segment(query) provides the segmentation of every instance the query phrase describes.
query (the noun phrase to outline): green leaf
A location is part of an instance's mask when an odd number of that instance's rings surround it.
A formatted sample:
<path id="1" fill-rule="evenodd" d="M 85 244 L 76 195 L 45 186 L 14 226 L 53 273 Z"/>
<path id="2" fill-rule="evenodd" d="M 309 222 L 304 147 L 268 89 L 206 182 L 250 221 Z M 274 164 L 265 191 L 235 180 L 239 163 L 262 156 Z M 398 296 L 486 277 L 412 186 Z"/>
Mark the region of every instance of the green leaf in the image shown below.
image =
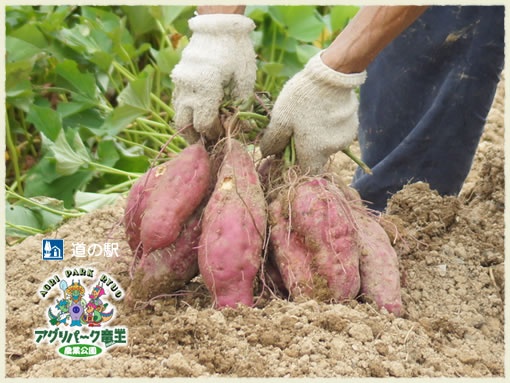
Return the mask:
<path id="1" fill-rule="evenodd" d="M 113 167 L 120 157 L 119 152 L 118 154 L 117 148 L 113 139 L 106 139 L 99 142 L 97 149 L 97 154 L 99 162 L 100 163 L 109 167 Z"/>
<path id="2" fill-rule="evenodd" d="M 122 27 L 120 18 L 111 9 L 107 7 L 100 7 L 82 6 L 81 9 L 81 14 L 84 19 L 86 19 L 86 22 L 90 23 L 95 26 L 100 30 L 109 33 L 119 30 Z"/>
<path id="3" fill-rule="evenodd" d="M 344 29 L 350 20 L 355 16 L 359 9 L 359 7 L 355 6 L 335 6 L 331 8 L 330 15 L 331 30 L 333 33 L 337 33 Z"/>
<path id="4" fill-rule="evenodd" d="M 112 113 L 108 115 L 104 123 L 100 128 L 100 131 L 113 136 L 116 135 L 124 129 L 137 118 L 145 114 L 145 111 L 135 107 L 128 105 L 122 105 L 115 108 Z"/>
<path id="5" fill-rule="evenodd" d="M 48 35 L 51 35 L 55 32 L 60 31 L 62 27 L 66 25 L 66 20 L 75 10 L 75 6 L 66 5 L 62 6 L 51 7 L 51 10 L 43 11 L 42 7 L 38 10 L 44 13 L 44 19 L 40 20 L 39 26 L 43 32 L 44 32 Z"/>
<path id="6" fill-rule="evenodd" d="M 277 77 L 280 76 L 283 70 L 285 65 L 283 63 L 273 62 L 264 62 L 262 63 L 261 64 L 261 70 L 265 73 L 271 76 Z"/>
<path id="7" fill-rule="evenodd" d="M 46 107 L 41 107 L 36 105 L 32 105 L 27 116 L 27 121 L 35 125 L 36 129 L 47 137 L 53 141 L 57 140 L 58 136 L 62 129 L 62 119 L 60 114 L 56 111 L 50 108 Z"/>
<path id="8" fill-rule="evenodd" d="M 21 203 L 11 204 L 6 201 L 6 222 L 8 223 L 6 226 L 6 235 L 16 237 L 25 237 L 37 231 L 47 231 L 62 222 L 63 218 L 61 215 L 55 214 L 34 206 L 26 206 L 20 202 Z M 56 200 L 45 197 L 39 198 L 32 198 L 42 205 L 51 206 Z M 63 206 L 62 201 L 58 201 L 61 210 Z"/>
<path id="9" fill-rule="evenodd" d="M 194 16 L 194 11 L 195 13 L 196 7 L 194 6 L 187 6 L 189 7 L 185 7 L 179 15 L 179 17 L 175 19 L 172 23 L 172 27 L 179 33 L 186 36 L 190 36 L 191 34 L 188 23 L 188 20 Z"/>
<path id="10" fill-rule="evenodd" d="M 11 104 L 21 109 L 26 112 L 28 112 L 33 100 L 32 84 L 30 80 L 30 76 L 32 72 L 33 64 L 32 60 L 26 60 L 10 63 L 6 63 L 6 74 L 5 85 L 6 99 L 7 103 Z"/>
<path id="11" fill-rule="evenodd" d="M 253 20 L 255 21 L 262 22 L 264 18 L 268 13 L 268 11 L 269 7 L 267 6 L 256 5 L 256 6 L 252 5 L 248 5 L 245 11 L 245 15 L 249 17 Z"/>
<path id="12" fill-rule="evenodd" d="M 101 49 L 100 48 L 96 41 L 90 38 L 90 27 L 86 25 L 81 24 L 77 24 L 76 26 L 70 29 L 64 27 L 55 34 L 56 38 L 63 44 L 81 54 L 87 53 L 91 54 Z"/>
<path id="13" fill-rule="evenodd" d="M 63 117 L 61 118 L 66 118 L 76 114 L 78 114 L 87 109 L 90 108 L 90 104 L 82 102 L 78 102 L 70 101 L 68 102 L 62 102 L 58 103 L 57 108 L 58 113 Z"/>
<path id="14" fill-rule="evenodd" d="M 50 183 L 62 176 L 56 173 L 56 163 L 55 159 L 47 155 L 45 155 L 38 163 L 28 170 L 25 185 L 25 189 L 30 189 L 38 177 L 39 177 L 46 182 Z M 40 195 L 44 194 L 30 193 L 29 196 Z"/>
<path id="15" fill-rule="evenodd" d="M 103 51 L 97 51 L 92 53 L 90 57 L 90 61 L 98 66 L 102 71 L 106 72 L 109 70 L 110 66 L 113 61 L 113 55 L 107 52 Z"/>
<path id="16" fill-rule="evenodd" d="M 295 52 L 298 42 L 295 38 L 288 35 L 283 30 L 279 29 L 275 26 L 271 26 L 271 31 L 266 31 L 263 36 L 261 43 L 261 48 L 264 53 L 262 57 L 265 57 L 269 61 L 272 56 L 270 52 L 274 50 L 277 52 L 281 50 L 289 52 Z M 275 53 L 274 59 L 279 59 L 279 53 Z M 273 28 L 276 29 L 276 36 L 273 36 Z"/>
<path id="17" fill-rule="evenodd" d="M 64 128 L 84 128 L 91 132 L 95 135 L 102 136 L 108 133 L 104 131 L 101 128 L 105 120 L 103 114 L 96 108 L 89 108 L 79 112 L 71 114 L 64 118 L 63 117 L 63 122 Z"/>
<path id="18" fill-rule="evenodd" d="M 136 80 L 131 81 L 127 87 L 119 94 L 118 99 L 119 105 L 124 105 L 139 109 L 145 112 L 150 110 L 150 95 L 152 88 L 153 70 L 151 67 L 147 67 L 145 71 L 140 74 Z"/>
<path id="19" fill-rule="evenodd" d="M 126 13 L 131 32 L 132 32 L 136 39 L 137 38 L 144 34 L 153 30 L 157 30 L 157 26 L 153 16 L 147 6 L 122 6 L 121 9 Z"/>
<path id="20" fill-rule="evenodd" d="M 33 93 L 31 87 L 31 83 L 28 81 L 19 81 L 16 85 L 10 86 L 8 90 L 6 90 L 6 99 L 8 104 L 11 104 L 27 113 L 33 100 Z"/>
<path id="21" fill-rule="evenodd" d="M 287 31 L 288 35 L 298 40 L 306 42 L 312 42 L 318 39 L 325 26 L 317 13 L 315 6 L 275 6 L 269 8 L 269 13 L 273 18 L 277 22 L 284 26 Z"/>
<path id="22" fill-rule="evenodd" d="M 72 137 L 72 146 L 79 157 L 87 161 L 87 162 L 90 161 L 90 156 L 88 151 L 84 144 L 82 139 L 78 131 L 74 130 L 75 131 L 71 130 L 69 133 Z"/>
<path id="23" fill-rule="evenodd" d="M 85 192 L 78 191 L 75 196 L 75 207 L 85 211 L 90 212 L 104 206 L 114 204 L 121 195 L 118 193 L 104 194 Z"/>
<path id="24" fill-rule="evenodd" d="M 76 150 L 72 148 L 70 144 L 69 144 L 63 131 L 60 131 L 56 140 L 47 142 L 50 149 L 53 153 L 57 162 L 56 167 L 57 174 L 65 175 L 70 175 L 76 173 L 82 166 L 87 165 L 91 161 L 81 139 L 78 134 L 75 133 L 73 143 L 76 148 Z M 48 140 L 43 134 L 43 140 Z"/>
<path id="25" fill-rule="evenodd" d="M 48 42 L 44 35 L 40 30 L 35 24 L 25 24 L 16 30 L 11 33 L 10 36 L 15 37 L 41 49 L 45 49 L 48 44 Z"/>
<path id="26" fill-rule="evenodd" d="M 7 90 L 15 88 L 18 83 L 22 81 L 26 81 L 30 82 L 30 75 L 32 71 L 33 67 L 33 60 L 25 60 L 21 61 L 13 62 L 6 63 L 6 84 Z"/>
<path id="27" fill-rule="evenodd" d="M 32 210 L 38 219 L 40 223 L 42 228 L 45 230 L 55 226 L 62 221 L 63 216 L 34 206 L 30 206 Z M 64 201 L 54 198 L 46 196 L 36 196 L 29 199 L 41 205 L 57 210 L 65 211 Z"/>
<path id="28" fill-rule="evenodd" d="M 89 183 L 93 176 L 92 170 L 80 170 L 69 176 L 61 176 L 56 173 L 56 165 L 47 159 L 43 162 L 39 162 L 38 166 L 42 163 L 42 166 L 34 167 L 27 173 L 24 192 L 26 197 L 40 196 L 42 195 L 52 197 L 63 201 L 66 208 L 72 208 L 74 203 L 74 193 Z M 53 176 L 49 179 L 45 175 L 52 171 Z M 43 172 L 37 171 L 43 168 Z"/>
<path id="29" fill-rule="evenodd" d="M 172 47 L 168 47 L 158 51 L 152 48 L 150 51 L 152 56 L 156 59 L 156 63 L 159 70 L 164 74 L 170 74 L 175 66 L 179 61 L 181 56 L 182 48 L 175 49 Z"/>
<path id="30" fill-rule="evenodd" d="M 135 172 L 144 173 L 148 168 L 150 164 L 149 158 L 143 154 L 143 150 L 138 147 L 125 148 L 119 143 L 115 143 L 120 155 L 120 159 L 115 164 L 116 168 L 128 171 Z"/>
<path id="31" fill-rule="evenodd" d="M 34 11 L 33 7 L 27 6 L 11 6 L 5 8 L 5 19 L 6 31 L 8 35 L 11 31 L 15 29 L 21 25 L 26 24 L 28 20 L 34 17 Z"/>
<path id="32" fill-rule="evenodd" d="M 6 201 L 5 216 L 6 222 L 19 226 L 23 226 L 37 229 L 42 231 L 42 228 L 36 216 L 32 210 L 24 206 L 18 205 L 13 205 Z M 6 236 L 19 236 L 23 237 L 26 236 L 26 232 L 20 231 L 16 229 L 10 228 L 7 225 L 6 232 Z"/>
<path id="33" fill-rule="evenodd" d="M 257 47 L 261 45 L 263 40 L 263 31 L 253 31 L 251 34 L 251 40 L 254 46 Z"/>
<path id="34" fill-rule="evenodd" d="M 149 8 L 149 12 L 152 16 L 154 18 L 161 22 L 162 25 L 165 26 L 169 25 L 175 21 L 182 13 L 190 8 L 189 6 L 153 6 Z"/>
<path id="35" fill-rule="evenodd" d="M 27 60 L 31 61 L 33 63 L 42 55 L 44 55 L 44 53 L 41 49 L 34 45 L 28 42 L 12 36 L 7 36 L 5 40 L 5 44 L 7 55 L 7 62 L 13 62 Z"/>
<path id="36" fill-rule="evenodd" d="M 303 44 L 304 45 L 298 45 L 296 48 L 296 52 L 298 59 L 302 64 L 306 64 L 309 60 L 312 57 L 318 53 L 321 49 L 317 47 L 316 46 Z"/>
<path id="37" fill-rule="evenodd" d="M 81 73 L 76 62 L 71 60 L 65 60 L 58 64 L 55 69 L 56 73 L 64 80 L 61 85 L 62 86 L 81 95 L 86 99 L 94 102 L 97 97 L 97 88 L 94 75 L 87 73 Z"/>

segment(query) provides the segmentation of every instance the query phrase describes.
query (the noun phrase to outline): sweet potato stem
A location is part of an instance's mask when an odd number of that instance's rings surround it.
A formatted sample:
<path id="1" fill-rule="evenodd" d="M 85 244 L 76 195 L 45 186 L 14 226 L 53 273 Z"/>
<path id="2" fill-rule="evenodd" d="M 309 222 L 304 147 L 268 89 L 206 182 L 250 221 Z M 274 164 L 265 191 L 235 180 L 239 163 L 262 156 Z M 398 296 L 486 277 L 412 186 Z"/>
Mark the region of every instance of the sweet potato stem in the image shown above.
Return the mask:
<path id="1" fill-rule="evenodd" d="M 294 137 L 292 136 L 289 143 L 285 149 L 283 157 L 285 165 L 289 168 L 293 166 L 296 162 L 295 147 Z"/>
<path id="2" fill-rule="evenodd" d="M 266 116 L 257 113 L 245 111 L 242 111 L 237 113 L 237 117 L 242 120 L 248 120 L 252 119 L 261 121 L 262 123 L 267 124 L 269 123 L 269 118 Z"/>
<path id="3" fill-rule="evenodd" d="M 358 157 L 352 152 L 350 148 L 346 148 L 341 151 L 345 154 L 358 165 L 361 167 L 364 172 L 368 174 L 372 174 L 372 170 Z"/>

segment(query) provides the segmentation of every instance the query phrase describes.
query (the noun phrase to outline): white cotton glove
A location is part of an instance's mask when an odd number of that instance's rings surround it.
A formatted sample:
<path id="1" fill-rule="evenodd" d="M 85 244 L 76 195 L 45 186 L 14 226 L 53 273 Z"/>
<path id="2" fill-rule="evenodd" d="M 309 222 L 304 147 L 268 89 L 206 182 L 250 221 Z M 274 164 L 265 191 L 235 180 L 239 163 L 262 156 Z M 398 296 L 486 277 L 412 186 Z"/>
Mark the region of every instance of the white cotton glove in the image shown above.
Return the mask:
<path id="1" fill-rule="evenodd" d="M 356 136 L 359 123 L 357 114 L 359 103 L 354 89 L 363 83 L 366 77 L 366 72 L 351 74 L 345 74 L 335 71 L 324 64 L 320 56 L 321 52 L 309 60 L 304 69 L 293 77 L 286 83 L 276 101 L 271 116 L 271 120 L 261 140 L 260 146 L 263 156 L 280 153 L 284 150 L 293 134 L 295 145 L 298 165 L 305 171 L 315 174 L 319 174 L 331 155 L 349 146 Z"/>
<path id="2" fill-rule="evenodd" d="M 175 111 L 174 119 L 177 131 L 192 125 L 194 127 L 182 133 L 192 142 L 197 140 L 200 133 L 209 139 L 216 139 L 221 132 L 221 128 L 218 122 L 218 110 L 225 96 L 235 99 L 246 99 L 252 94 L 256 76 L 256 64 L 254 48 L 250 38 L 250 33 L 255 27 L 254 22 L 246 16 L 235 14 L 207 14 L 194 17 L 189 20 L 189 26 L 193 33 L 188 45 L 183 51 L 181 59 L 170 74 L 175 85 L 173 96 L 173 103 Z"/>

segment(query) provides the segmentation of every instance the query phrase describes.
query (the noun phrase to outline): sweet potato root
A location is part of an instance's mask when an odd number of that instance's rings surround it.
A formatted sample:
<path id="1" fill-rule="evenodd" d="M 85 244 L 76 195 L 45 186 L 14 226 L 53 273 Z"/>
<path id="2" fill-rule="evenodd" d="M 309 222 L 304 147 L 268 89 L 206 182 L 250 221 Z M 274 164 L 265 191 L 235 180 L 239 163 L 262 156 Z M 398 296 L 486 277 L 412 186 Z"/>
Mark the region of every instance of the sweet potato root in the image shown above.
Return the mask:
<path id="1" fill-rule="evenodd" d="M 165 248 L 154 250 L 143 256 L 135 272 L 134 278 L 128 291 L 126 299 L 128 304 L 132 303 L 136 300 L 145 301 L 161 294 L 167 294 L 177 290 L 182 287 L 198 274 L 198 259 L 197 248 L 201 231 L 200 227 L 201 209 L 198 209 L 190 218 L 184 226 L 180 234 L 174 243 Z"/>
<path id="2" fill-rule="evenodd" d="M 361 289 L 362 298 L 370 301 L 374 301 L 379 308 L 385 307 L 388 312 L 394 313 L 398 317 L 402 314 L 402 305 L 400 283 L 400 275 L 397 255 L 391 244 L 388 235 L 375 218 L 362 211 L 354 210 L 356 221 L 358 227 L 357 236 L 357 244 L 361 250 L 360 261 Z"/>
<path id="3" fill-rule="evenodd" d="M 354 220 L 349 208 L 348 202 L 341 199 L 343 194 L 331 181 L 318 177 L 305 179 L 289 189 L 284 189 L 270 205 L 271 229 L 270 241 L 273 255 L 286 286 L 292 296 L 303 295 L 322 300 L 344 301 L 355 298 L 360 288 L 359 259 L 359 250 L 356 244 Z M 290 204 L 290 212 L 283 214 L 282 207 Z"/>
<path id="4" fill-rule="evenodd" d="M 269 204 L 269 219 L 271 226 L 270 242 L 271 246 L 271 251 L 270 255 L 276 264 L 282 279 L 284 285 L 289 293 L 290 297 L 294 297 L 302 295 L 313 296 L 313 285 L 312 254 L 305 245 L 303 238 L 290 228 L 288 217 L 283 211 L 282 202 L 278 199 L 276 199 Z"/>
<path id="5" fill-rule="evenodd" d="M 134 183 L 128 195 L 127 199 L 123 221 L 128 243 L 136 258 L 142 257 L 143 249 L 140 238 L 140 228 L 142 217 L 147 205 L 147 202 L 162 174 L 165 172 L 169 162 L 150 169 Z"/>
<path id="6" fill-rule="evenodd" d="M 292 211 L 293 227 L 296 232 L 304 237 L 306 245 L 312 252 L 317 274 L 325 279 L 332 297 L 335 301 L 342 301 L 352 299 L 358 294 L 360 286 L 359 265 L 359 251 L 355 243 L 353 222 L 338 200 L 338 194 L 331 190 L 326 179 L 317 178 L 297 185 L 292 203 Z"/>
<path id="7" fill-rule="evenodd" d="M 199 268 L 205 284 L 213 296 L 215 306 L 219 308 L 226 307 L 234 307 L 241 303 L 248 306 L 253 306 L 253 284 L 261 264 L 261 257 L 266 227 L 267 215 L 265 198 L 251 156 L 245 150 L 240 142 L 230 138 L 225 144 L 223 161 L 219 171 L 216 185 L 204 211 L 198 255 Z"/>
<path id="8" fill-rule="evenodd" d="M 183 286 L 198 273 L 197 247 L 200 234 L 201 205 L 209 191 L 210 183 L 210 166 L 208 153 L 202 145 L 196 144 L 188 147 L 175 158 L 149 171 L 136 182 L 129 194 L 124 220 L 129 243 L 135 254 L 135 273 L 127 295 L 128 304 L 137 300 L 146 300 L 161 294 L 170 293 Z"/>
<path id="9" fill-rule="evenodd" d="M 270 241 L 271 253 L 291 297 L 303 295 L 322 300 L 332 298 L 336 301 L 350 300 L 358 296 L 366 301 L 374 302 L 380 308 L 384 308 L 397 316 L 402 315 L 402 306 L 398 258 L 384 229 L 370 211 L 364 207 L 360 198 L 356 191 L 342 184 L 337 184 L 325 178 L 315 177 L 282 189 L 269 206 L 271 233 Z M 285 212 L 282 207 L 290 204 L 290 212 Z"/>
<path id="10" fill-rule="evenodd" d="M 140 228 L 140 237 L 145 253 L 168 247 L 177 239 L 185 223 L 198 207 L 208 192 L 211 177 L 209 156 L 202 144 L 195 144 L 186 148 L 174 159 L 170 161 L 164 174 L 160 177 L 157 185 L 148 199 L 146 208 L 143 213 Z"/>

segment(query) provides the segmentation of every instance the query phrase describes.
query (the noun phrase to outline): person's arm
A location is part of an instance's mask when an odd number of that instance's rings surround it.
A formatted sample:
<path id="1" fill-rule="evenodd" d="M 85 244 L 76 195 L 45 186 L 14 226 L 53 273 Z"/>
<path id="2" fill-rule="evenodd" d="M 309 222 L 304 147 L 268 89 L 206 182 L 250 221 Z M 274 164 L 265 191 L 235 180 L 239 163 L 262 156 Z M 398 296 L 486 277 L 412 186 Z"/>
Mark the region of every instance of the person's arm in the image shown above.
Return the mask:
<path id="1" fill-rule="evenodd" d="M 197 12 L 199 15 L 208 14 L 244 14 L 246 6 L 198 6 L 197 8 Z"/>
<path id="2" fill-rule="evenodd" d="M 427 8 L 426 6 L 367 6 L 361 8 L 353 19 L 334 41 L 322 54 L 321 58 L 326 65 L 339 72 L 346 73 L 359 73 L 365 70 L 370 63 L 378 54 L 383 49 L 396 37 L 414 22 Z"/>
<path id="3" fill-rule="evenodd" d="M 293 135 L 298 163 L 304 171 L 308 171 L 312 174 L 320 174 L 331 155 L 349 146 L 355 138 L 358 127 L 358 98 L 354 90 L 365 82 L 367 66 L 390 42 L 414 22 L 424 11 L 427 7 L 406 6 L 362 7 L 349 24 L 328 48 L 311 58 L 303 70 L 291 78 L 282 89 L 274 105 L 271 115 L 271 120 L 260 142 L 261 153 L 265 156 L 282 152 Z"/>

